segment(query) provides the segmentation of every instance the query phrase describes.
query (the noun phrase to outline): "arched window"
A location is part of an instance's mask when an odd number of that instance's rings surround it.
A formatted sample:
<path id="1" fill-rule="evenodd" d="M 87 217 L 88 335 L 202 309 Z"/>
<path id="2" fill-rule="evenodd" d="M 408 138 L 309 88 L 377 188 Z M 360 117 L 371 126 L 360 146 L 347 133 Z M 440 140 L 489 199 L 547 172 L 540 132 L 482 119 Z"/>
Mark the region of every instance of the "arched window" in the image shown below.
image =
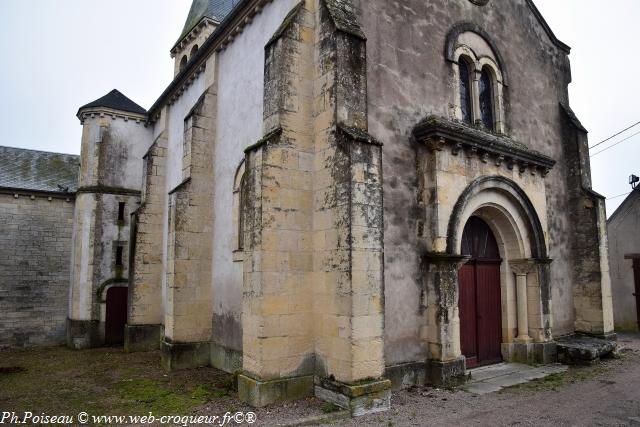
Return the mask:
<path id="1" fill-rule="evenodd" d="M 193 58 L 193 57 L 197 52 L 199 48 L 199 47 L 197 44 L 193 46 L 191 50 L 190 57 Z"/>
<path id="2" fill-rule="evenodd" d="M 244 242 L 245 222 L 244 218 L 245 214 L 246 199 L 247 195 L 246 188 L 246 180 L 244 174 L 243 175 L 240 182 L 239 206 L 238 219 L 238 250 L 244 250 Z"/>
<path id="3" fill-rule="evenodd" d="M 472 104 L 471 75 L 470 68 L 468 62 L 462 58 L 459 59 L 459 85 L 460 99 L 461 117 L 463 122 L 470 124 L 473 122 Z"/>
<path id="4" fill-rule="evenodd" d="M 186 55 L 184 55 L 181 60 L 180 63 L 180 71 L 184 70 L 185 67 L 188 61 L 188 59 Z"/>
<path id="5" fill-rule="evenodd" d="M 244 260 L 244 237 L 246 225 L 245 212 L 248 200 L 247 188 L 248 180 L 245 171 L 245 162 L 243 159 L 236 170 L 233 189 L 233 226 L 229 231 L 233 234 L 234 244 L 233 258 L 234 262 L 239 262 Z"/>
<path id="6" fill-rule="evenodd" d="M 479 82 L 480 117 L 482 123 L 487 130 L 494 131 L 494 117 L 493 94 L 493 86 L 492 77 L 489 70 L 486 67 L 482 70 Z"/>

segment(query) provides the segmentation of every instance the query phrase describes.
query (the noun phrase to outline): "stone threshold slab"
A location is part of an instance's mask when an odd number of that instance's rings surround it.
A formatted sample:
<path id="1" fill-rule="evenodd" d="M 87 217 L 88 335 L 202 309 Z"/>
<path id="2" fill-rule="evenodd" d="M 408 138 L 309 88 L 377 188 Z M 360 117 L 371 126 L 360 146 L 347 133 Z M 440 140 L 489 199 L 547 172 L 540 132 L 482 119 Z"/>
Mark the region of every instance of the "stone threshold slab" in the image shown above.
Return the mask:
<path id="1" fill-rule="evenodd" d="M 468 371 L 469 375 L 469 380 L 463 389 L 473 394 L 481 395 L 495 392 L 505 388 L 529 382 L 530 381 L 543 378 L 549 375 L 566 372 L 568 367 L 564 365 L 556 364 L 541 366 L 538 367 L 514 363 L 501 363 L 501 364 L 473 369 Z"/>

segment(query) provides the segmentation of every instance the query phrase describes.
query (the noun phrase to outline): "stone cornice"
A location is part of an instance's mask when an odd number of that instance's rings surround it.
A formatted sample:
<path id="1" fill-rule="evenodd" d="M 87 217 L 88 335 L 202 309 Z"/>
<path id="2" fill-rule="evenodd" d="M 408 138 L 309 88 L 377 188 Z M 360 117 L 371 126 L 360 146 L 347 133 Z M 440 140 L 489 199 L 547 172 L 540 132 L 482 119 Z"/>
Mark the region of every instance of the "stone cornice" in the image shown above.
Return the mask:
<path id="1" fill-rule="evenodd" d="M 337 124 L 337 130 L 348 137 L 351 140 L 367 144 L 379 146 L 383 146 L 383 143 L 377 140 L 372 136 L 368 133 L 358 128 L 346 126 L 342 124 Z"/>
<path id="2" fill-rule="evenodd" d="M 521 173 L 528 169 L 533 175 L 539 170 L 544 177 L 556 163 L 552 158 L 536 151 L 528 148 L 523 144 L 510 138 L 497 135 L 456 122 L 435 116 L 428 116 L 414 128 L 413 134 L 417 141 L 424 144 L 432 151 L 440 151 L 446 146 L 450 146 L 453 156 L 463 152 L 470 157 L 477 156 L 485 163 L 492 161 L 498 166 L 503 164 L 512 169 L 517 166 Z"/>
<path id="3" fill-rule="evenodd" d="M 142 192 L 138 190 L 116 187 L 112 187 L 100 185 L 95 186 L 85 186 L 78 188 L 76 192 L 79 193 L 107 194 L 112 195 L 121 195 L 140 196 Z"/>
<path id="4" fill-rule="evenodd" d="M 147 115 L 128 112 L 118 110 L 104 107 L 83 108 L 78 114 L 78 118 L 83 125 L 86 119 L 100 117 L 98 118 L 111 117 L 113 121 L 119 118 L 128 121 L 134 121 L 138 124 L 144 124 L 146 127 L 147 121 Z"/>

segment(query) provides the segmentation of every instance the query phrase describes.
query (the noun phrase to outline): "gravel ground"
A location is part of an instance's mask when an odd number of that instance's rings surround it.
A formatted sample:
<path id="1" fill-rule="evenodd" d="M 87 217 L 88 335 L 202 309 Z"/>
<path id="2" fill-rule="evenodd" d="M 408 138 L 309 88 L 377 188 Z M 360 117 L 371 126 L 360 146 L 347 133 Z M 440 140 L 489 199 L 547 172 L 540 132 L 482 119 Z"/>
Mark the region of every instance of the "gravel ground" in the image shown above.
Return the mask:
<path id="1" fill-rule="evenodd" d="M 159 352 L 126 354 L 120 349 L 99 349 L 77 352 L 61 348 L 27 350 L 8 350 L 0 353 L 0 387 L 0 410 L 74 414 L 83 409 L 92 414 L 144 415 L 150 411 L 184 415 L 213 415 L 222 416 L 226 413 L 253 412 L 257 420 L 254 426 L 278 426 L 291 424 L 310 417 L 337 416 L 330 404 L 311 398 L 266 408 L 254 409 L 240 403 L 236 392 L 224 388 L 229 376 L 210 367 L 165 374 L 159 368 Z M 347 426 L 389 426 L 528 425 L 588 426 L 593 425 L 631 425 L 636 417 L 640 418 L 640 334 L 623 334 L 619 336 L 622 357 L 606 360 L 592 367 L 572 368 L 567 372 L 488 395 L 476 396 L 466 392 L 417 387 L 393 393 L 391 411 L 353 419 L 348 418 L 338 419 L 324 425 Z M 10 367 L 25 367 L 26 372 L 11 372 Z M 198 398 L 208 402 L 199 406 Z M 131 387 L 128 381 L 138 381 Z"/>
<path id="2" fill-rule="evenodd" d="M 498 426 L 509 425 L 542 426 L 614 426 L 639 425 L 634 419 L 640 417 L 640 334 L 620 334 L 619 339 L 621 358 L 606 360 L 592 367 L 571 368 L 567 374 L 533 382 L 526 385 L 483 396 L 475 396 L 462 391 L 453 392 L 426 388 L 416 388 L 394 393 L 392 400 L 392 409 L 387 413 L 342 421 L 332 425 L 347 426 L 456 426 L 461 425 Z"/>

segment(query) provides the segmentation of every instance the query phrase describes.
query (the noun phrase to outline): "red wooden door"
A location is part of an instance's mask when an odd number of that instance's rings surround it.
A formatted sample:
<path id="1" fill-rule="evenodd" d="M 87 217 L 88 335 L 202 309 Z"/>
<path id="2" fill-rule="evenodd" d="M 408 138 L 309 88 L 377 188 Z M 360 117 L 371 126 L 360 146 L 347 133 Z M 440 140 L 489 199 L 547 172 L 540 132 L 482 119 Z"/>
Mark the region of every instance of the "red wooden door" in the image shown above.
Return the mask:
<path id="1" fill-rule="evenodd" d="M 459 307 L 461 334 L 461 349 L 467 360 L 467 367 L 496 363 L 502 360 L 501 352 L 502 332 L 501 310 L 500 265 L 501 261 L 496 240 L 487 224 L 479 218 L 471 217 L 464 230 L 463 235 L 462 254 L 471 256 L 471 260 L 460 268 L 459 275 Z"/>
<path id="2" fill-rule="evenodd" d="M 124 287 L 112 287 L 107 290 L 106 307 L 105 334 L 105 343 L 109 345 L 116 344 L 120 344 L 124 342 L 124 331 L 127 315 L 127 308 L 128 288 Z"/>

